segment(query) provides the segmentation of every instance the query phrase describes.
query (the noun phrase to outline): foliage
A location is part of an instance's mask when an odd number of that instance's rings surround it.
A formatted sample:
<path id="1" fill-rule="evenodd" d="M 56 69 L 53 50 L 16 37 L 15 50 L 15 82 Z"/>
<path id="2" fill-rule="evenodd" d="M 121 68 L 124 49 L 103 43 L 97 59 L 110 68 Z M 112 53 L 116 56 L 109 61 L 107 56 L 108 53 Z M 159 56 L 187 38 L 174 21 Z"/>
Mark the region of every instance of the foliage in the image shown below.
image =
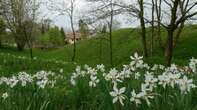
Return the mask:
<path id="1" fill-rule="evenodd" d="M 62 40 L 65 40 L 66 35 L 63 27 L 61 27 L 60 33 L 61 31 Z"/>
<path id="2" fill-rule="evenodd" d="M 47 32 L 42 36 L 41 36 L 39 40 L 40 44 L 45 46 L 46 47 L 55 47 L 62 46 L 64 43 L 64 39 L 63 41 L 62 36 L 61 32 L 60 32 L 58 27 L 53 27 L 51 28 L 50 28 L 48 32 Z"/>
<path id="3" fill-rule="evenodd" d="M 129 108 L 133 108 L 136 110 L 164 110 L 169 109 L 174 110 L 181 109 L 186 110 L 190 110 L 196 108 L 196 104 L 192 103 L 196 98 L 196 87 L 195 76 L 197 65 L 197 59 L 191 59 L 189 65 L 184 66 L 183 68 L 178 66 L 174 64 L 170 67 L 166 67 L 162 65 L 156 65 L 150 66 L 142 61 L 142 57 L 135 53 L 134 56 L 131 56 L 131 62 L 127 65 L 123 65 L 122 69 L 120 70 L 113 68 L 106 70 L 104 65 L 98 65 L 95 67 L 91 67 L 87 65 L 82 67 L 78 66 L 72 75 L 70 81 L 73 86 L 73 95 L 78 97 L 73 97 L 75 102 L 78 106 L 75 108 L 89 109 L 93 109 L 98 103 L 97 109 L 102 109 L 121 110 L 119 109 L 128 110 Z M 87 103 L 80 103 L 85 102 Z"/>
<path id="4" fill-rule="evenodd" d="M 82 38 L 87 38 L 89 35 L 89 30 L 88 26 L 83 20 L 79 20 L 79 30 Z"/>
<path id="5" fill-rule="evenodd" d="M 135 52 L 141 53 L 140 40 L 138 36 L 138 29 L 122 29 L 113 32 L 114 52 L 115 59 L 114 60 L 115 68 L 109 68 L 108 50 L 107 41 L 103 40 L 102 55 L 101 61 L 98 51 L 99 45 L 97 38 L 89 39 L 78 42 L 78 51 L 81 55 L 75 58 L 77 65 L 83 65 L 87 64 L 91 66 L 77 66 L 76 72 L 75 70 L 76 64 L 69 62 L 72 55 L 72 45 L 68 45 L 62 48 L 42 51 L 38 49 L 34 49 L 34 58 L 32 61 L 28 56 L 28 51 L 19 52 L 12 48 L 6 48 L 0 49 L 0 76 L 5 77 L 9 79 L 13 79 L 12 75 L 18 78 L 20 71 L 25 72 L 31 76 L 33 76 L 37 73 L 44 70 L 46 72 L 52 71 L 58 76 L 63 74 L 64 79 L 58 79 L 54 87 L 46 86 L 44 90 L 37 86 L 33 86 L 36 82 L 26 84 L 29 86 L 22 87 L 21 82 L 18 82 L 14 89 L 9 87 L 4 84 L 0 86 L 1 93 L 0 91 L 1 100 L 0 105 L 5 108 L 6 105 L 12 105 L 5 109 L 12 110 L 11 106 L 19 109 L 44 110 L 69 109 L 73 110 L 80 109 L 101 109 L 118 110 L 123 109 L 127 110 L 131 108 L 138 110 L 154 110 L 152 109 L 164 110 L 168 109 L 175 110 L 187 110 L 196 109 L 196 89 L 189 85 L 197 84 L 196 81 L 195 70 L 196 60 L 192 59 L 189 65 L 186 63 L 188 58 L 197 57 L 196 44 L 196 30 L 195 26 L 189 26 L 184 29 L 182 37 L 180 41 L 182 45 L 178 45 L 174 55 L 175 56 L 174 61 L 181 65 L 172 65 L 169 74 L 163 74 L 169 69 L 158 69 L 165 67 L 159 64 L 163 62 L 161 50 L 156 51 L 153 57 L 149 59 L 144 59 L 151 65 L 147 66 L 144 62 L 142 66 L 142 60 L 140 56 L 136 57 L 132 57 L 132 61 L 130 61 L 129 56 Z M 148 99 L 150 103 L 149 107 L 147 102 L 144 98 L 140 97 L 141 104 L 136 105 L 132 100 L 137 101 L 134 96 L 139 97 L 141 92 L 141 85 L 147 82 L 146 77 L 152 79 L 151 77 L 158 80 L 160 75 L 167 76 L 166 80 L 167 82 L 170 77 L 179 76 L 179 72 L 181 75 L 176 80 L 174 88 L 168 83 L 165 88 L 157 82 L 151 95 Z M 104 78 L 105 73 L 109 74 L 108 77 L 109 79 L 114 72 L 118 76 L 125 70 L 123 73 L 131 73 L 122 65 L 133 65 L 135 61 L 140 62 L 137 67 L 142 67 L 132 71 L 131 77 L 123 79 L 119 77 L 117 79 L 121 79 L 117 86 L 113 88 L 113 82 Z M 122 101 L 124 106 L 121 105 L 120 100 L 113 104 L 113 100 L 118 92 L 123 97 Z M 190 92 L 184 94 L 180 91 L 185 90 L 181 87 L 189 87 Z M 179 81 L 188 81 L 189 86 L 179 86 L 182 85 Z M 72 86 L 70 82 L 71 78 L 75 80 L 77 85 Z M 91 77 L 91 74 L 96 72 L 96 76 Z M 172 69 L 176 75 L 170 74 Z M 73 73 L 77 73 L 78 71 L 77 78 Z M 96 65 L 104 63 L 106 65 Z M 138 75 L 139 79 L 135 79 Z M 106 38 L 103 33 L 103 38 Z M 104 67 L 105 72 L 102 72 Z M 187 69 L 183 66 L 189 67 Z M 150 75 L 146 72 L 152 73 Z M 135 58 L 139 59 L 135 60 Z"/>
<path id="6" fill-rule="evenodd" d="M 87 109 L 104 110 L 102 109 L 118 110 L 122 109 L 126 110 L 133 108 L 136 110 L 150 110 L 154 109 L 165 110 L 168 108 L 174 110 L 178 109 L 189 110 L 196 108 L 196 103 L 194 102 L 196 99 L 196 88 L 195 75 L 197 68 L 197 59 L 191 59 L 189 64 L 182 68 L 176 65 L 173 65 L 168 68 L 162 65 L 155 65 L 151 66 L 143 62 L 142 57 L 136 53 L 131 57 L 131 61 L 128 65 L 124 65 L 121 69 L 112 68 L 107 69 L 104 65 L 98 65 L 95 67 L 91 67 L 87 65 L 82 66 L 78 66 L 72 74 L 68 74 L 65 70 L 56 68 L 51 71 L 38 70 L 34 72 L 16 72 L 13 74 L 5 74 L 0 76 L 0 104 L 3 109 L 7 110 L 11 110 L 14 108 L 18 109 L 37 110 L 45 110 L 68 109 L 74 110 L 77 109 Z M 20 59 L 21 64 L 29 58 L 3 54 L 1 57 L 7 57 L 3 65 L 6 65 L 10 58 Z M 41 61 L 41 60 L 34 58 L 34 62 Z"/>

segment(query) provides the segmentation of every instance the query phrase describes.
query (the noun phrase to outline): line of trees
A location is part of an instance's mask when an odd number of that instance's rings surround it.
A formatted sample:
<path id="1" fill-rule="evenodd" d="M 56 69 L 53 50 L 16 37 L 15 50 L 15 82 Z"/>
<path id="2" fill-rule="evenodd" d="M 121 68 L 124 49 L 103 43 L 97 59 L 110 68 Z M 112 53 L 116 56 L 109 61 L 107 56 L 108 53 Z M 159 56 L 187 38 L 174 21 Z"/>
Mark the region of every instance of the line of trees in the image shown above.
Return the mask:
<path id="1" fill-rule="evenodd" d="M 92 18 L 96 21 L 105 19 L 109 19 L 110 23 L 109 22 L 109 29 L 110 31 L 112 26 L 111 27 L 110 22 L 112 24 L 113 20 L 113 16 L 126 13 L 130 15 L 131 17 L 136 18 L 139 20 L 141 34 L 140 34 L 142 41 L 144 55 L 147 59 L 147 57 L 152 55 L 154 46 L 157 44 L 159 45 L 160 49 L 162 49 L 164 53 L 166 64 L 166 65 L 170 66 L 171 64 L 172 59 L 173 55 L 173 51 L 178 43 L 179 37 L 180 39 L 181 34 L 186 22 L 194 17 L 196 17 L 197 13 L 197 1 L 191 0 L 135 0 L 129 1 L 103 0 L 86 0 L 89 2 L 100 4 L 96 9 L 92 10 L 89 12 L 96 13 L 96 17 Z M 148 33 L 147 28 L 151 29 L 151 39 L 147 38 Z M 167 34 L 167 36 L 161 36 L 161 31 L 164 30 Z M 151 44 L 150 48 L 147 46 L 148 42 L 148 40 L 150 40 Z M 112 41 L 111 32 L 112 31 L 109 32 L 110 36 L 110 41 Z M 112 61 L 112 54 L 113 52 L 111 51 L 111 64 L 113 64 Z M 110 50 L 113 50 L 112 49 L 112 45 L 110 45 Z M 109 43 L 112 44 L 112 42 Z"/>
<path id="2" fill-rule="evenodd" d="M 154 50 L 156 46 L 163 51 L 165 58 L 166 63 L 168 66 L 171 65 L 171 61 L 173 56 L 173 52 L 175 48 L 178 44 L 179 39 L 186 23 L 197 15 L 197 1 L 191 0 L 134 0 L 130 1 L 126 0 L 86 0 L 88 3 L 92 3 L 93 8 L 89 10 L 86 14 L 85 18 L 79 20 L 78 24 L 80 33 L 82 33 L 83 38 L 87 37 L 88 33 L 88 25 L 98 24 L 99 21 L 103 23 L 101 31 L 105 28 L 106 32 L 108 35 L 107 41 L 109 41 L 110 62 L 113 67 L 113 26 L 114 22 L 117 15 L 127 14 L 129 18 L 137 18 L 139 22 L 141 42 L 143 46 L 143 53 L 146 58 L 154 54 Z M 31 58 L 33 58 L 33 44 L 35 33 L 36 23 L 39 16 L 39 11 L 41 2 L 38 0 L 0 0 L 0 36 L 6 29 L 10 31 L 17 45 L 18 50 L 23 50 L 26 44 L 28 46 Z M 64 0 L 60 2 L 52 0 L 49 0 L 49 5 L 47 5 L 50 11 L 54 12 L 58 15 L 67 15 L 70 21 L 70 25 L 74 38 L 73 52 L 72 61 L 75 61 L 76 55 L 76 24 L 75 26 L 76 18 L 77 0 Z M 46 23 L 41 26 L 42 35 L 48 30 Z M 148 33 L 151 28 L 151 39 L 147 38 Z M 166 31 L 167 36 L 162 36 L 161 31 Z M 63 29 L 61 29 L 62 35 L 65 34 Z M 0 38 L 0 47 L 1 45 L 1 36 Z M 147 45 L 150 44 L 150 47 Z"/>

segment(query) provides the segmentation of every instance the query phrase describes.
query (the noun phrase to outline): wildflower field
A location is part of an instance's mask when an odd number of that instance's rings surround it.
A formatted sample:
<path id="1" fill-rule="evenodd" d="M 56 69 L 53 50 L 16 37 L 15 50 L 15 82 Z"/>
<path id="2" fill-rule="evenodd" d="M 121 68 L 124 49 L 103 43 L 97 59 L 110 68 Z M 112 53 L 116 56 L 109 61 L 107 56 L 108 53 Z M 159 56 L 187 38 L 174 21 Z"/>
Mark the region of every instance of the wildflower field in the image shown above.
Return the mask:
<path id="1" fill-rule="evenodd" d="M 0 0 L 0 110 L 197 110 L 197 0 Z"/>
<path id="2" fill-rule="evenodd" d="M 0 54 L 1 62 L 0 90 L 0 110 L 73 110 L 144 110 L 197 110 L 197 87 L 197 75 L 196 77 L 197 69 L 197 59 L 193 58 L 189 60 L 187 65 L 183 66 L 179 66 L 173 63 L 170 68 L 163 65 L 156 64 L 150 65 L 143 61 L 143 57 L 136 53 L 130 57 L 130 63 L 124 65 L 120 68 L 107 68 L 102 64 L 92 67 L 87 65 L 77 66 L 77 64 L 55 60 L 41 60 L 35 57 L 33 61 L 35 65 L 31 65 L 32 60 L 26 57 L 11 55 L 13 54 Z M 19 70 L 13 70 L 10 68 L 6 68 L 6 65 L 19 66 Z M 65 65 L 69 65 L 73 67 L 70 71 L 66 70 Z M 28 70 L 26 71 L 18 71 L 20 70 Z M 28 64 L 29 62 L 29 66 L 25 66 Z"/>

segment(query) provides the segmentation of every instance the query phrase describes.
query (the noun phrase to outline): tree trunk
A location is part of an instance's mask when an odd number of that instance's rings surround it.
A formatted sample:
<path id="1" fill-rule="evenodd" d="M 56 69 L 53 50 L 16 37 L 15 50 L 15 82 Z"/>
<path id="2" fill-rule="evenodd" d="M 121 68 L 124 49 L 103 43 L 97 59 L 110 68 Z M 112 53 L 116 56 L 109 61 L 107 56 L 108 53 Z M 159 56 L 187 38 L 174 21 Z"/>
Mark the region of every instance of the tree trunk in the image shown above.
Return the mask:
<path id="1" fill-rule="evenodd" d="M 148 55 L 147 47 L 146 36 L 146 30 L 144 18 L 144 10 L 143 3 L 144 5 L 143 0 L 139 0 L 140 10 L 139 17 L 140 17 L 141 31 L 142 40 L 143 48 L 144 55 L 147 59 Z"/>
<path id="2" fill-rule="evenodd" d="M 168 34 L 167 39 L 166 49 L 165 52 L 166 62 L 167 66 L 171 66 L 171 62 L 173 54 L 173 47 L 174 33 L 177 28 L 176 24 L 177 14 L 177 9 L 178 11 L 177 7 L 178 9 L 179 0 L 175 0 L 174 3 L 173 8 L 171 10 L 171 18 L 170 25 L 168 25 L 167 30 Z"/>
<path id="3" fill-rule="evenodd" d="M 110 36 L 110 63 L 112 67 L 113 65 L 113 50 L 111 49 L 113 49 L 112 45 L 113 47 L 112 42 L 112 34 L 113 20 L 113 7 L 111 3 L 111 10 L 110 23 L 110 34 L 109 32 Z"/>
<path id="4" fill-rule="evenodd" d="M 178 41 L 180 37 L 185 24 L 183 23 L 185 22 L 181 23 L 180 27 L 179 27 L 174 40 L 174 44 L 173 47 L 175 48 Z"/>
<path id="5" fill-rule="evenodd" d="M 174 31 L 170 29 L 169 31 L 168 29 L 168 34 L 166 46 L 165 54 L 166 62 L 167 66 L 171 66 L 171 64 L 173 53 L 173 35 Z"/>
<path id="6" fill-rule="evenodd" d="M 159 0 L 156 0 L 155 2 L 156 6 L 155 4 L 156 8 L 157 22 L 157 37 L 158 43 L 161 49 L 164 50 L 164 48 L 161 37 L 161 0 L 157 1 Z"/>
<path id="7" fill-rule="evenodd" d="M 151 37 L 151 57 L 153 55 L 154 41 L 154 35 L 155 31 L 154 24 L 154 19 L 155 5 L 154 0 L 152 0 L 152 20 L 151 25 L 152 29 L 151 27 L 151 34 L 152 32 Z"/>
<path id="8" fill-rule="evenodd" d="M 0 38 L 0 48 L 2 48 L 2 43 Z"/>
<path id="9" fill-rule="evenodd" d="M 157 35 L 159 47 L 163 50 L 164 50 L 164 47 L 163 42 L 161 36 L 161 28 L 160 23 L 158 23 L 157 30 Z"/>
<path id="10" fill-rule="evenodd" d="M 146 30 L 144 25 L 142 28 L 142 33 L 141 31 L 142 36 L 142 40 L 143 46 L 144 56 L 147 57 L 148 57 L 147 47 L 146 38 Z"/>
<path id="11" fill-rule="evenodd" d="M 74 39 L 74 43 L 73 52 L 72 61 L 75 61 L 76 53 L 76 34 L 74 29 L 73 18 L 71 16 L 71 26 L 73 34 Z"/>
<path id="12" fill-rule="evenodd" d="M 31 46 L 30 51 L 30 57 L 32 61 L 33 58 L 33 50 Z"/>
<path id="13" fill-rule="evenodd" d="M 23 51 L 24 50 L 24 46 L 26 45 L 18 43 L 17 44 L 17 48 L 19 51 Z"/>

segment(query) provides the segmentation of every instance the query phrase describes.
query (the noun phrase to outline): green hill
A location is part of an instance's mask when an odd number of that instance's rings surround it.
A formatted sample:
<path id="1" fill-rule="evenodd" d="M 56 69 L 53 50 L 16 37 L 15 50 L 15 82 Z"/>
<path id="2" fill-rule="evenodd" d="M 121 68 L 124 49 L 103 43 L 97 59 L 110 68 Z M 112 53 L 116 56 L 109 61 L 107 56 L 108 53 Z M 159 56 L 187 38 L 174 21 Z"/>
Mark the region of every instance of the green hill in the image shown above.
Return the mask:
<path id="1" fill-rule="evenodd" d="M 142 48 L 141 41 L 138 29 L 134 29 L 129 28 L 125 29 L 121 29 L 113 32 L 113 58 L 114 66 L 117 66 L 116 67 L 129 62 L 130 60 L 130 56 L 135 52 L 142 54 Z M 108 66 L 109 66 L 109 43 L 107 39 L 107 36 L 103 35 L 98 35 L 97 37 L 81 41 L 77 43 L 77 50 L 76 63 L 80 65 L 88 64 L 89 65 L 104 64 Z M 173 62 L 180 63 L 178 64 L 183 64 L 188 61 L 191 57 L 197 57 L 197 26 L 195 25 L 193 26 L 187 26 L 184 30 L 181 36 L 181 38 L 174 52 Z M 71 62 L 72 54 L 72 49 L 73 49 L 72 45 L 68 45 L 66 46 L 61 48 L 49 50 L 44 50 L 34 49 L 34 56 L 40 59 L 53 60 L 63 61 L 67 62 Z M 153 56 L 145 60 L 148 62 L 151 63 L 164 63 L 164 59 L 162 51 L 157 47 L 155 47 L 154 54 Z M 0 49 L 0 53 L 10 53 L 16 55 L 28 56 L 28 50 L 27 50 L 23 52 L 19 52 L 15 49 L 3 48 L 5 49 Z M 166 36 L 164 31 L 163 33 L 162 31 L 162 36 Z M 151 35 L 147 35 L 148 39 L 150 39 Z"/>
<path id="2" fill-rule="evenodd" d="M 135 52 L 141 53 L 142 55 L 142 48 L 141 41 L 139 33 L 140 31 L 137 29 L 119 29 L 121 30 L 114 31 L 113 34 L 113 61 L 115 66 L 117 66 L 130 61 L 130 56 Z M 100 35 L 96 37 L 98 38 L 93 38 L 88 40 L 82 41 L 77 44 L 77 53 L 76 62 L 80 64 L 86 64 L 93 65 L 101 63 L 108 65 L 109 65 L 109 43 L 106 39 L 108 38 L 106 37 L 101 41 L 99 37 L 102 36 L 103 39 L 103 37 L 104 36 Z M 186 26 L 184 30 L 179 41 L 175 50 L 174 51 L 174 56 L 173 61 L 179 63 L 184 63 L 184 62 L 192 57 L 197 57 L 197 26 Z M 72 47 L 73 46 L 70 45 L 66 46 L 66 47 L 52 51 L 47 52 L 46 58 L 51 58 L 55 56 L 56 56 L 57 59 L 65 59 L 65 61 L 70 61 L 72 56 Z M 159 63 L 164 63 L 164 59 L 162 51 L 156 46 L 154 50 L 154 55 L 148 59 L 147 60 L 148 62 Z M 165 30 L 163 33 L 162 31 L 162 36 L 165 37 L 166 35 Z M 146 39 L 150 39 L 151 35 L 148 34 Z M 147 45 L 150 47 L 150 44 Z"/>

